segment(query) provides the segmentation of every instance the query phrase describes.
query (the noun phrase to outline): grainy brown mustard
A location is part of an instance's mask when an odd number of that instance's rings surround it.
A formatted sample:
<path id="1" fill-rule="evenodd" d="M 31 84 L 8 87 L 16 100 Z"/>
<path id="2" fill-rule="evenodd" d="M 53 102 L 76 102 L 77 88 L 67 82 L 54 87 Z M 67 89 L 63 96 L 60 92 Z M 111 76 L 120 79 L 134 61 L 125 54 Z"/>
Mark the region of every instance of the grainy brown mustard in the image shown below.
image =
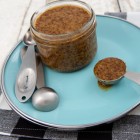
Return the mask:
<path id="1" fill-rule="evenodd" d="M 42 32 L 48 35 L 48 34 L 57 35 L 65 34 L 69 35 L 69 32 L 79 31 L 71 36 L 66 36 L 68 37 L 67 39 L 63 38 L 60 38 L 63 40 L 52 40 L 47 38 L 43 38 L 31 30 L 32 35 L 37 44 L 38 49 L 42 60 L 44 64 L 45 64 L 51 68 L 62 72 L 69 72 L 74 71 L 80 69 L 84 67 L 91 62 L 96 53 L 97 49 L 97 45 L 96 32 L 95 28 L 96 26 L 95 22 L 90 25 L 83 33 L 79 30 L 89 21 L 91 17 L 91 13 L 90 13 L 86 10 L 80 7 L 67 5 L 57 7 L 55 7 L 43 12 L 36 20 L 34 24 L 36 29 L 39 33 Z"/>
<path id="2" fill-rule="evenodd" d="M 124 62 L 120 59 L 111 57 L 107 58 L 101 60 L 95 65 L 94 70 L 95 75 L 99 78 L 103 80 L 114 80 L 119 78 L 125 74 L 126 70 L 126 66 Z"/>
<path id="3" fill-rule="evenodd" d="M 35 28 L 40 32 L 47 34 L 55 34 L 53 35 L 63 34 L 67 33 L 72 32 L 81 28 L 84 24 L 88 22 L 91 16 L 87 11 L 82 8 L 77 6 L 72 6 L 69 5 L 65 6 L 58 6 L 54 8 L 48 10 L 43 13 L 36 19 Z"/>

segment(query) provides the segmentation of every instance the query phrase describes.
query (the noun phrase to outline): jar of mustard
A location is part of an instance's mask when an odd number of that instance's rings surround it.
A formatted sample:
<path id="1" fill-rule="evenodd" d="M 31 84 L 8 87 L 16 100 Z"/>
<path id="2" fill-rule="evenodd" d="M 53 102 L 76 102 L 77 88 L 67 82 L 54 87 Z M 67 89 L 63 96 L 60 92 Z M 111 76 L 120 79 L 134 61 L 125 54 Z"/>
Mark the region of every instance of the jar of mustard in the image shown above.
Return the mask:
<path id="1" fill-rule="evenodd" d="M 55 70 L 63 72 L 69 72 L 81 69 L 82 68 L 89 64 L 93 59 L 95 55 L 97 50 L 96 27 L 96 22 L 95 15 L 91 7 L 85 3 L 80 1 L 70 0 L 64 1 L 66 0 L 60 0 L 62 1 L 57 1 L 49 3 L 38 11 L 34 13 L 31 19 L 31 29 L 30 27 L 31 34 L 37 45 L 37 47 L 43 63 L 47 65 L 49 67 Z"/>

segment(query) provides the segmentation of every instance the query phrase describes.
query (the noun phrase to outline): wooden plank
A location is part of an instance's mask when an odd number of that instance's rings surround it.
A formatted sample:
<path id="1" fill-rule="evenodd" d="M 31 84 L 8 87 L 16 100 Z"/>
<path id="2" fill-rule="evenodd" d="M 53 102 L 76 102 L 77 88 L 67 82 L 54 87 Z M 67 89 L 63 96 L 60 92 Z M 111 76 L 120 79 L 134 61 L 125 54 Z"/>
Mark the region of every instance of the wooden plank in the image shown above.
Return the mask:
<path id="1" fill-rule="evenodd" d="M 19 35 L 18 40 L 22 39 L 22 38 L 28 29 L 29 29 L 30 25 L 30 21 L 31 17 L 33 14 L 33 13 L 46 4 L 46 0 L 33 0 L 33 2 L 32 0 L 28 9 L 27 9 L 25 17 L 23 23 L 21 27 L 21 30 Z"/>
<path id="2" fill-rule="evenodd" d="M 105 0 L 107 1 L 103 0 L 80 0 L 83 1 L 89 4 L 94 10 L 96 14 L 104 14 L 104 12 L 119 12 L 120 11 L 117 0 Z M 47 2 L 51 2 L 56 0 L 47 0 Z"/>
<path id="3" fill-rule="evenodd" d="M 118 0 L 120 5 L 121 11 L 122 12 L 140 12 L 140 0 Z"/>
<path id="4" fill-rule="evenodd" d="M 2 63 L 3 65 L 4 61 L 12 48 L 17 41 L 17 39 L 19 35 L 20 29 L 25 15 L 25 11 L 27 10 L 30 3 L 30 0 L 16 1 L 18 0 L 0 0 L 0 7 L 1 5 L 0 12 L 0 20 L 1 18 L 0 25 L 0 32 L 1 30 L 0 37 L 1 41 L 0 42 L 0 72 L 1 74 Z"/>
<path id="5" fill-rule="evenodd" d="M 90 4 L 94 10 L 96 14 L 104 14 L 106 12 L 119 12 L 120 11 L 119 8 L 117 0 L 106 0 L 108 1 L 102 0 L 90 0 L 90 1 L 89 5 Z"/>

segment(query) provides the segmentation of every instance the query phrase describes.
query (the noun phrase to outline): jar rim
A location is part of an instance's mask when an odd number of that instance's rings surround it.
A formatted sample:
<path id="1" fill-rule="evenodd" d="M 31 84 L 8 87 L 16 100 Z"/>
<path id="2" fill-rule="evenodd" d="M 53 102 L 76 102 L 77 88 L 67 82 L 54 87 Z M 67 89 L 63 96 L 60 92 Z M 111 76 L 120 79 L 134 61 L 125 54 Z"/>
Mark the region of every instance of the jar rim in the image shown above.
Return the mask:
<path id="1" fill-rule="evenodd" d="M 95 14 L 92 8 L 86 3 L 82 1 L 78 0 L 66 0 L 68 1 L 64 0 L 56 0 L 58 1 L 54 1 L 49 3 L 45 6 L 44 6 L 35 12 L 34 13 L 31 18 L 30 23 L 31 27 L 30 28 L 32 32 L 32 30 L 38 33 L 42 36 L 50 38 L 54 38 L 57 39 L 55 38 L 69 37 L 79 33 L 81 31 L 85 32 L 84 31 L 88 28 L 86 27 L 89 27 L 93 21 L 94 23 L 96 19 Z M 34 27 L 33 23 L 33 19 L 35 15 L 37 15 L 41 10 L 42 12 L 42 9 L 46 9 L 46 7 L 47 7 L 54 4 L 61 3 L 59 2 L 63 2 L 65 3 L 65 2 L 71 5 L 72 4 L 67 2 L 72 2 L 79 3 L 85 6 L 90 10 L 91 14 L 90 18 L 86 24 L 81 27 L 81 28 L 71 32 L 62 34 L 55 34 L 57 35 L 51 34 L 46 34 L 41 32 L 37 32 L 39 31 Z M 43 10 L 44 13 L 45 10 Z M 65 5 L 67 4 L 63 4 Z"/>

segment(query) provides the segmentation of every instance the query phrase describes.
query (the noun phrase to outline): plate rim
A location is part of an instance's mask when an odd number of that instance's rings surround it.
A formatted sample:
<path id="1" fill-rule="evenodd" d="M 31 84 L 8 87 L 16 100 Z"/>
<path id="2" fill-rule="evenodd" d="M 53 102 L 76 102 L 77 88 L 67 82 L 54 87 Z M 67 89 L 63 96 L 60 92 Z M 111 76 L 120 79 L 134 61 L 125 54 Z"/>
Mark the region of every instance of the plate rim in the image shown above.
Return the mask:
<path id="1" fill-rule="evenodd" d="M 134 105 L 129 108 L 125 111 L 120 114 L 116 115 L 115 116 L 108 119 L 103 120 L 105 121 L 101 121 L 94 123 L 87 124 L 81 125 L 62 125 L 49 123 L 42 121 L 39 120 L 32 117 L 21 111 L 12 103 L 7 94 L 6 91 L 4 84 L 4 75 L 6 66 L 9 59 L 12 54 L 16 48 L 22 41 L 21 39 L 18 43 L 16 43 L 14 48 L 12 49 L 11 50 L 9 54 L 4 61 L 3 66 L 2 64 L 1 80 L 1 89 L 5 97 L 7 102 L 12 109 L 18 114 L 25 119 L 32 122 L 45 127 L 49 127 L 54 128 L 60 130 L 71 130 L 69 131 L 74 130 L 79 130 L 84 129 L 89 127 L 98 125 L 111 122 L 120 118 L 132 110 L 140 104 L 140 101 L 139 101 Z M 137 28 L 140 29 L 140 27 L 139 27 L 136 25 L 130 22 L 125 20 L 118 17 L 116 17 L 105 15 L 95 15 L 99 17 L 104 17 L 111 18 L 123 21 L 124 22 L 128 23 Z"/>

